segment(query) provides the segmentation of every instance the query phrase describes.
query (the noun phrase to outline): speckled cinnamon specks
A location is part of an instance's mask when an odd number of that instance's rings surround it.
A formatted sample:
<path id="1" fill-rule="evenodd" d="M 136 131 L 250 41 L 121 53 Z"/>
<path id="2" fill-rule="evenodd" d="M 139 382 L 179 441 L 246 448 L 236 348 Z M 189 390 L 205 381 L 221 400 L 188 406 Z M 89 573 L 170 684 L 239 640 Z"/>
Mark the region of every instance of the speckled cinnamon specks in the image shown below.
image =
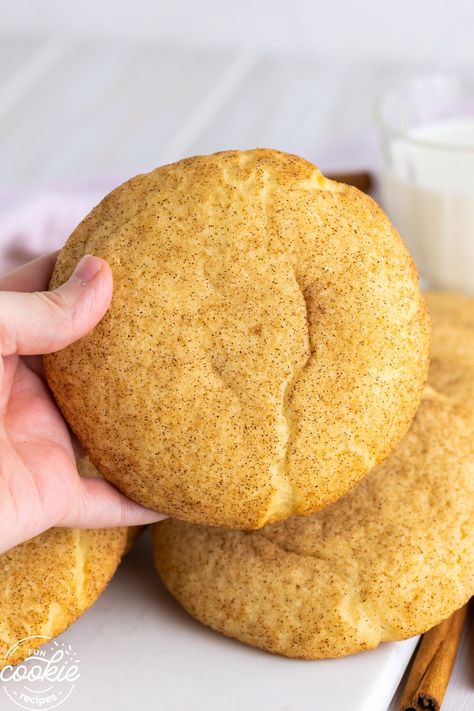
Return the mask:
<path id="1" fill-rule="evenodd" d="M 66 349 L 45 359 L 48 381 L 64 415 L 101 472 L 131 498 L 153 508 L 189 521 L 251 529 L 295 513 L 311 513 L 337 499 L 391 451 L 406 431 L 416 409 L 427 370 L 430 327 L 410 256 L 383 213 L 370 198 L 349 187 L 326 180 L 314 166 L 298 157 L 266 149 L 244 152 L 235 151 L 190 158 L 132 179 L 106 197 L 76 229 L 59 256 L 51 286 L 64 282 L 85 250 L 109 260 L 114 276 L 114 297 L 107 315 L 92 333 Z"/>

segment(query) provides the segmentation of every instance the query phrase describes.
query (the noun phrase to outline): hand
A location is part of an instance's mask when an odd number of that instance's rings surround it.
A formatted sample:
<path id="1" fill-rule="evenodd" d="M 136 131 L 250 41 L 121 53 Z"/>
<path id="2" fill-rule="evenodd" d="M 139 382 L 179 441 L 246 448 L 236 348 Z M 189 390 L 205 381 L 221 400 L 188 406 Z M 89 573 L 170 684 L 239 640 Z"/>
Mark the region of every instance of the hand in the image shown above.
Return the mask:
<path id="1" fill-rule="evenodd" d="M 80 478 L 77 472 L 71 435 L 43 378 L 41 354 L 56 351 L 84 336 L 100 321 L 109 306 L 113 287 L 111 269 L 104 260 L 89 255 L 82 259 L 68 282 L 52 292 L 45 291 L 57 254 L 53 253 L 35 260 L 0 279 L 0 553 L 54 526 L 85 528 L 123 526 L 151 523 L 164 517 L 131 501 L 103 479 Z"/>

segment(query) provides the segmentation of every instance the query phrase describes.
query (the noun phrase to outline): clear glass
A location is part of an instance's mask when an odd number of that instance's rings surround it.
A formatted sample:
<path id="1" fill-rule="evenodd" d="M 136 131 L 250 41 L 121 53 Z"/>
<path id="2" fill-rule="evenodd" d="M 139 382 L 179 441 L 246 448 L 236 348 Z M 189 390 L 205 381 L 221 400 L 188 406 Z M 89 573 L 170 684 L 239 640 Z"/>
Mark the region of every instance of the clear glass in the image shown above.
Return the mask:
<path id="1" fill-rule="evenodd" d="M 460 77 L 441 75 L 416 77 L 388 90 L 376 104 L 376 116 L 380 137 L 382 166 L 381 187 L 383 205 L 411 252 L 421 274 L 431 287 L 463 291 L 474 294 L 474 87 Z"/>

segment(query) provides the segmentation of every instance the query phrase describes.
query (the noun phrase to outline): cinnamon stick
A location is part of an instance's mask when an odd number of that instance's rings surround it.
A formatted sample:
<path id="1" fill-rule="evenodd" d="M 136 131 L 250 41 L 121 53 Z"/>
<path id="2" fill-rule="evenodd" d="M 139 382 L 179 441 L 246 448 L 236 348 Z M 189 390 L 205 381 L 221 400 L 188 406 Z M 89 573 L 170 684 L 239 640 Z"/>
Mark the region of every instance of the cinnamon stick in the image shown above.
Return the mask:
<path id="1" fill-rule="evenodd" d="M 439 711 L 444 698 L 458 649 L 467 612 L 467 604 L 447 619 L 424 634 L 421 641 L 412 664 L 400 705 L 400 711 Z"/>
<path id="2" fill-rule="evenodd" d="M 351 185 L 364 192 L 369 192 L 373 184 L 372 175 L 366 171 L 357 171 L 353 172 L 334 173 L 327 176 L 328 178 Z"/>

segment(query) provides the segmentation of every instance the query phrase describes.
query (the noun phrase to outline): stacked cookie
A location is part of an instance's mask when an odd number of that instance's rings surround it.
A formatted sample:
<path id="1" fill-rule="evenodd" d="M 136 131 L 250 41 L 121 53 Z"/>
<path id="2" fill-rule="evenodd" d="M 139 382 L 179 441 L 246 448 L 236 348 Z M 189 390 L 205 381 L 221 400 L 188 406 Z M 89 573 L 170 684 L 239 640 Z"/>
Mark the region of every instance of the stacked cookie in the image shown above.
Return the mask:
<path id="1" fill-rule="evenodd" d="M 127 528 L 83 530 L 60 528 L 53 528 L 1 555 L 0 557 L 0 669 L 9 664 L 16 664 L 24 659 L 47 640 L 57 636 L 73 623 L 80 615 L 96 601 L 114 574 L 127 547 Z M 78 470 L 82 476 L 97 475 L 86 458 L 78 460 Z"/>

